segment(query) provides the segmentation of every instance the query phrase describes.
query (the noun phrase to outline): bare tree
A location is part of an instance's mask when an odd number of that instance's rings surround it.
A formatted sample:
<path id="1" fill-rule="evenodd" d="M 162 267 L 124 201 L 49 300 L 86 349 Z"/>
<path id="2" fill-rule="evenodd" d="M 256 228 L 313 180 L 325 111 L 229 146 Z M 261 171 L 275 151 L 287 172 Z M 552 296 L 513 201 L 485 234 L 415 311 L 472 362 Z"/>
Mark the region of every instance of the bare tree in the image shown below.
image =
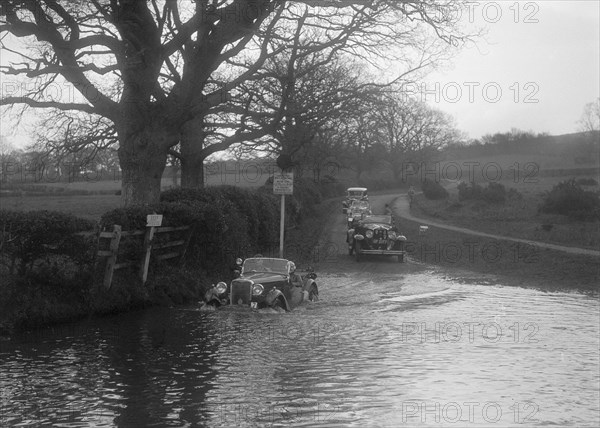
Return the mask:
<path id="1" fill-rule="evenodd" d="M 400 179 L 405 178 L 401 175 L 407 170 L 409 163 L 413 170 L 418 169 L 433 159 L 440 149 L 461 139 L 462 135 L 456 128 L 452 117 L 442 111 L 432 108 L 423 102 L 406 97 L 401 92 L 387 93 L 382 100 L 383 106 L 379 111 L 379 122 L 383 128 L 382 133 L 382 143 L 389 148 L 389 158 L 395 178 Z"/>
<path id="2" fill-rule="evenodd" d="M 204 136 L 209 135 L 206 117 L 212 109 L 226 101 L 228 93 L 255 70 L 272 52 L 265 40 L 276 39 L 283 3 L 279 0 L 197 0 L 193 2 L 178 0 L 5 0 L 0 5 L 0 32 L 2 47 L 15 61 L 0 68 L 4 76 L 12 76 L 17 84 L 28 82 L 27 88 L 4 96 L 0 101 L 0 105 L 73 111 L 101 117 L 111 122 L 118 139 L 118 152 L 122 174 L 123 204 L 155 202 L 159 199 L 161 178 L 171 149 L 185 140 L 186 133 L 193 132 L 190 147 L 204 150 Z M 326 32 L 330 26 L 342 29 L 339 38 L 359 27 L 368 36 L 362 43 L 368 48 L 358 53 L 367 60 L 390 39 L 400 40 L 417 27 L 428 28 L 440 40 L 452 44 L 462 39 L 456 27 L 455 2 L 375 0 L 320 1 L 309 0 L 288 3 L 310 6 L 311 13 L 333 43 L 338 36 Z M 243 68 L 236 73 L 225 73 L 219 68 L 243 54 L 252 41 L 260 49 L 237 64 Z M 230 143 L 255 137 L 256 130 L 238 130 L 217 143 L 226 148 Z M 69 96 L 58 99 L 48 95 L 47 89 L 56 83 L 74 89 Z M 265 34 L 264 40 L 255 37 L 259 30 Z M 353 43 L 345 43 L 349 50 L 355 50 Z"/>
<path id="3" fill-rule="evenodd" d="M 600 131 L 600 97 L 596 101 L 588 103 L 585 106 L 581 118 L 578 123 L 582 131 L 592 133 Z"/>

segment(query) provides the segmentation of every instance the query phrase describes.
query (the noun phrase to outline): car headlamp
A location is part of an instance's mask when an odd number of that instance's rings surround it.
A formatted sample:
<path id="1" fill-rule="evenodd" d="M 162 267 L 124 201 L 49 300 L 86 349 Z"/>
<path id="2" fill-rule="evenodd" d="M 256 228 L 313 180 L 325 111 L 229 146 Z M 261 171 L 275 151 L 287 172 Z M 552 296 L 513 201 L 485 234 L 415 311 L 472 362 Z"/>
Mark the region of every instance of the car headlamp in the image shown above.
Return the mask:
<path id="1" fill-rule="evenodd" d="M 258 296 L 262 294 L 264 290 L 264 288 L 262 284 L 254 284 L 252 288 L 252 293 L 254 296 Z"/>
<path id="2" fill-rule="evenodd" d="M 366 238 L 371 239 L 373 236 L 373 231 L 371 230 L 367 230 L 365 234 Z"/>
<path id="3" fill-rule="evenodd" d="M 222 294 L 226 292 L 227 288 L 227 284 L 224 282 L 218 282 L 215 287 L 218 293 L 218 294 Z"/>
<path id="4" fill-rule="evenodd" d="M 389 239 L 394 240 L 396 240 L 396 233 L 394 231 L 390 231 L 388 234 Z"/>

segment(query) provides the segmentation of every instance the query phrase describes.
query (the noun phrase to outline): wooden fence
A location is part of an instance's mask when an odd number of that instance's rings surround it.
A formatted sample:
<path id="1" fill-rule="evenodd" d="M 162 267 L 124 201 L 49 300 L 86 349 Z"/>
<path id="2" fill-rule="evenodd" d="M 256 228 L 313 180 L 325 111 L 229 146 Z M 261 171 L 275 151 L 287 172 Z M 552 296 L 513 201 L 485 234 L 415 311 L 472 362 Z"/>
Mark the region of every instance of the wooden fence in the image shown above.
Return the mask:
<path id="1" fill-rule="evenodd" d="M 107 257 L 103 283 L 106 288 L 110 288 L 115 270 L 135 266 L 139 266 L 139 275 L 143 283 L 146 283 L 151 257 L 155 260 L 165 260 L 177 258 L 182 262 L 192 235 L 192 230 L 190 226 L 174 227 L 149 227 L 144 230 L 122 231 L 120 225 L 113 225 L 113 231 L 99 232 L 97 257 Z M 142 256 L 140 260 L 130 260 L 119 262 L 119 248 L 124 240 L 141 240 L 143 237 L 143 245 Z M 168 239 L 158 239 L 161 235 L 169 232 Z M 109 239 L 108 249 L 102 249 L 105 241 Z M 175 240 L 171 237 L 176 234 Z"/>

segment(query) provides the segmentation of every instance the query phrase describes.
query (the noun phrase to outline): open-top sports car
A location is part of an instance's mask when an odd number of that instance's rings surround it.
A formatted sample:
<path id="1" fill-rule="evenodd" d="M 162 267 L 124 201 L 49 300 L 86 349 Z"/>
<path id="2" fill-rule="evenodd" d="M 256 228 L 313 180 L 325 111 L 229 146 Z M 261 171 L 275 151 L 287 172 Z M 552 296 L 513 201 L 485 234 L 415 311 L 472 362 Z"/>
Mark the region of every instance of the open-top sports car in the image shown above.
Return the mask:
<path id="1" fill-rule="evenodd" d="M 342 202 L 343 206 L 343 213 L 346 214 L 349 208 L 353 201 L 368 201 L 367 188 L 361 187 L 351 187 L 347 189 L 346 199 Z"/>
<path id="2" fill-rule="evenodd" d="M 289 311 L 304 301 L 318 301 L 318 288 L 315 280 L 317 276 L 310 267 L 303 276 L 298 274 L 294 263 L 285 259 L 256 257 L 244 260 L 238 259 L 239 275 L 228 285 L 224 282 L 220 282 L 207 291 L 204 299 L 205 305 L 212 305 L 216 307 L 229 304 L 259 309 L 271 307 L 283 309 Z"/>
<path id="3" fill-rule="evenodd" d="M 372 211 L 370 205 L 367 201 L 353 201 L 348 209 L 347 213 L 347 217 L 348 227 L 350 227 L 354 219 L 361 219 L 368 215 L 372 215 Z"/>
<path id="4" fill-rule="evenodd" d="M 399 262 L 403 262 L 405 253 L 404 246 L 407 238 L 399 233 L 390 215 L 372 215 L 354 221 L 347 233 L 347 242 L 350 255 L 354 254 L 357 262 L 363 254 L 382 255 L 393 255 L 397 256 Z"/>

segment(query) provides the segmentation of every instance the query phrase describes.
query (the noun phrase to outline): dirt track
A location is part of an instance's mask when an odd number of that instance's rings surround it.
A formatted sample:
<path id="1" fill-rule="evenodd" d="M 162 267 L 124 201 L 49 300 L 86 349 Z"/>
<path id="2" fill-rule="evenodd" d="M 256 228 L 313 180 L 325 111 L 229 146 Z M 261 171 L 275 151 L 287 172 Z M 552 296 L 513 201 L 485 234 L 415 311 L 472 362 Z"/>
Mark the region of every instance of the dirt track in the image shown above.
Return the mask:
<path id="1" fill-rule="evenodd" d="M 566 252 L 574 254 L 588 255 L 600 257 L 600 251 L 596 251 L 588 249 L 574 247 L 570 247 L 535 241 L 509 237 L 481 232 L 465 228 L 445 224 L 412 216 L 410 212 L 409 202 L 406 194 L 402 194 L 394 200 L 392 205 L 395 215 L 410 220 L 416 221 L 423 224 L 445 229 L 477 236 L 499 240 L 506 240 L 534 246 L 540 248 L 544 248 Z"/>
<path id="2" fill-rule="evenodd" d="M 369 195 L 374 214 L 382 214 L 386 203 L 392 205 L 400 230 L 408 239 L 407 248 L 409 252 L 404 263 L 398 263 L 395 256 L 364 256 L 359 263 L 348 252 L 346 237 L 346 217 L 342 212 L 341 203 L 332 205 L 329 212 L 324 215 L 325 221 L 319 243 L 313 251 L 312 264 L 320 275 L 345 279 L 341 283 L 351 282 L 364 285 L 373 282 L 399 281 L 405 284 L 418 285 L 422 273 L 450 279 L 463 283 L 508 285 L 552 291 L 565 290 L 580 290 L 594 293 L 598 292 L 598 270 L 594 268 L 599 253 L 592 250 L 573 248 L 509 238 L 437 223 L 413 217 L 410 213 L 405 195 L 390 193 L 382 195 Z M 419 236 L 418 226 L 426 223 L 433 227 L 425 236 Z M 495 258 L 494 252 L 486 253 L 484 249 L 488 247 L 499 251 L 501 257 Z M 463 249 L 462 255 L 452 258 L 451 249 Z M 467 248 L 477 248 L 473 255 L 468 252 Z M 526 248 L 519 248 L 524 243 L 528 244 Z M 428 284 L 420 284 L 428 288 Z"/>

